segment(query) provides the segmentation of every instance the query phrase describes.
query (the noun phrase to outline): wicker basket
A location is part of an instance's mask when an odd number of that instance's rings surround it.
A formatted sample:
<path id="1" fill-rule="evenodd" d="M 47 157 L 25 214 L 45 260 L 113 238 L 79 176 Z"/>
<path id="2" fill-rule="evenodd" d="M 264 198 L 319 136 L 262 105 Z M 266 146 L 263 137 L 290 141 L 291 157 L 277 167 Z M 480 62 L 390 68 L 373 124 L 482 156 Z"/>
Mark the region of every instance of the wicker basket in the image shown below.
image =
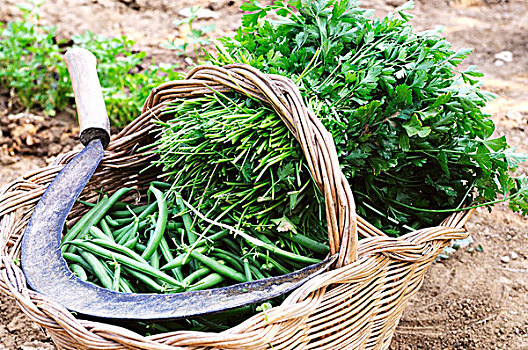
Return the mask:
<path id="1" fill-rule="evenodd" d="M 124 184 L 144 189 L 155 174 L 140 177 L 138 173 L 151 159 L 147 155 L 137 153 L 138 146 L 151 142 L 152 120 L 164 117 L 161 113 L 166 104 L 174 99 L 209 94 L 212 90 L 227 92 L 234 90 L 253 96 L 274 109 L 300 143 L 314 179 L 324 193 L 331 251 L 340 255 L 332 269 L 314 278 L 290 294 L 281 305 L 254 316 L 235 327 L 220 333 L 180 331 L 145 337 L 117 326 L 77 318 L 57 303 L 29 289 L 21 270 L 14 262 L 18 256 L 23 232 L 35 205 L 49 184 L 66 163 L 74 157 L 75 151 L 59 156 L 53 165 L 36 170 L 9 184 L 0 191 L 0 291 L 15 299 L 24 313 L 47 330 L 58 347 L 64 349 L 278 349 L 387 349 L 407 301 L 419 289 L 426 271 L 450 240 L 464 238 L 467 234 L 463 227 L 472 213 L 458 213 L 447 218 L 440 226 L 419 230 L 397 238 L 389 237 L 356 214 L 352 193 L 348 183 L 341 171 L 332 137 L 312 112 L 305 107 L 298 90 L 290 80 L 280 76 L 266 75 L 246 65 L 232 65 L 224 67 L 199 67 L 190 72 L 186 80 L 166 83 L 153 90 L 144 106 L 142 115 L 115 137 L 108 147 L 104 159 L 81 196 L 87 200 L 93 199 L 101 187 L 111 193 Z M 78 208 L 70 214 L 71 223 L 82 214 Z"/>

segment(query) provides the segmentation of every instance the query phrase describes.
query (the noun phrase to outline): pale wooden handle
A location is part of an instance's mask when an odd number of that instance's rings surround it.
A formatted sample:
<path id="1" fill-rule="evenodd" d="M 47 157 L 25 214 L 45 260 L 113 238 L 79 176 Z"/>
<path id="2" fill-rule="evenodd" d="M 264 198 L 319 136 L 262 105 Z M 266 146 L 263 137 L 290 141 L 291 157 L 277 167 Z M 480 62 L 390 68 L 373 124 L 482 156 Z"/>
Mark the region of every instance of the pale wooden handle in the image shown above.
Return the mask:
<path id="1" fill-rule="evenodd" d="M 96 58 L 90 51 L 80 48 L 74 48 L 68 50 L 65 55 L 65 59 L 71 80 L 75 98 L 80 127 L 80 140 L 85 146 L 94 139 L 100 139 L 105 148 L 110 140 L 110 125 L 102 92 L 96 69 Z"/>

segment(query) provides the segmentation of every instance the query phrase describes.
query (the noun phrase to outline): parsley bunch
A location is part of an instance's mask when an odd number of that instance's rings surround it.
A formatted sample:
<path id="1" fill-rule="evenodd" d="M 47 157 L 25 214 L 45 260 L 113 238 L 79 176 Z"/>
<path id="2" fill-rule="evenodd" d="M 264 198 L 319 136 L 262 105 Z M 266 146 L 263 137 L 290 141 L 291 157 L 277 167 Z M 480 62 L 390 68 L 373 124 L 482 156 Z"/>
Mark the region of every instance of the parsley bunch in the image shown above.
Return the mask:
<path id="1" fill-rule="evenodd" d="M 495 124 L 481 109 L 494 95 L 481 90 L 478 78 L 483 75 L 472 66 L 463 71 L 457 67 L 471 53 L 470 49 L 453 50 L 450 44 L 435 31 L 415 33 L 409 22 L 411 16 L 404 11 L 412 7 L 410 2 L 384 18 L 374 19 L 371 12 L 361 8 L 357 0 L 306 0 L 276 1 L 267 7 L 253 0 L 242 5 L 243 23 L 233 38 L 222 38 L 216 55 L 208 58 L 213 62 L 221 65 L 236 62 L 248 63 L 266 73 L 286 75 L 297 84 L 307 103 L 334 137 L 343 171 L 348 178 L 357 201 L 359 213 L 376 219 L 376 224 L 390 233 L 401 232 L 401 227 L 416 228 L 438 224 L 449 212 L 477 205 L 486 205 L 508 199 L 513 210 L 528 214 L 528 183 L 524 177 L 514 177 L 510 174 L 526 156 L 512 152 L 504 137 L 491 139 Z"/>

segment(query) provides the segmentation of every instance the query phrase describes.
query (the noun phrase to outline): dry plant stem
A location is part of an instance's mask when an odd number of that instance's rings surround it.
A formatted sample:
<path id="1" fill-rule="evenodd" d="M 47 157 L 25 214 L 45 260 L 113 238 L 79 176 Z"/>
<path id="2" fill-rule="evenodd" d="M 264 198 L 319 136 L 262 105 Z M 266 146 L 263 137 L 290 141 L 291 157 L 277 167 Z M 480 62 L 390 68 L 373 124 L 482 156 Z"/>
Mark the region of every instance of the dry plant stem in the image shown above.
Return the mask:
<path id="1" fill-rule="evenodd" d="M 340 169 L 333 140 L 317 118 L 304 104 L 294 83 L 283 77 L 263 74 L 251 67 L 238 64 L 224 67 L 203 66 L 195 68 L 185 80 L 165 83 L 153 90 L 146 102 L 141 115 L 113 138 L 96 173 L 81 195 L 82 200 L 95 202 L 102 187 L 110 194 L 124 186 L 145 190 L 157 174 L 153 172 L 138 174 L 149 164 L 153 156 L 137 152 L 139 148 L 150 144 L 155 121 L 166 117 L 162 111 L 172 101 L 217 92 L 227 93 L 234 90 L 258 100 L 275 110 L 301 145 L 308 166 L 316 183 L 324 194 L 331 254 L 339 253 L 339 260 L 333 268 L 309 281 L 290 294 L 282 304 L 250 318 L 237 326 L 220 333 L 187 331 L 179 331 L 145 337 L 121 327 L 85 320 L 70 313 L 56 302 L 29 289 L 21 270 L 13 261 L 19 257 L 20 241 L 34 206 L 60 169 L 75 156 L 76 152 L 59 155 L 51 166 L 36 170 L 4 187 L 0 192 L 0 291 L 15 299 L 24 313 L 46 329 L 60 349 L 140 349 L 163 350 L 190 349 L 238 349 L 242 350 L 275 349 L 388 349 L 392 336 L 408 300 L 419 289 L 426 271 L 450 240 L 467 237 L 464 226 L 473 211 L 454 213 L 439 226 L 415 231 L 398 238 L 389 237 L 356 213 L 352 191 Z M 74 224 L 87 209 L 76 205 L 70 214 L 68 225 Z M 136 194 L 129 194 L 128 201 L 137 202 Z"/>

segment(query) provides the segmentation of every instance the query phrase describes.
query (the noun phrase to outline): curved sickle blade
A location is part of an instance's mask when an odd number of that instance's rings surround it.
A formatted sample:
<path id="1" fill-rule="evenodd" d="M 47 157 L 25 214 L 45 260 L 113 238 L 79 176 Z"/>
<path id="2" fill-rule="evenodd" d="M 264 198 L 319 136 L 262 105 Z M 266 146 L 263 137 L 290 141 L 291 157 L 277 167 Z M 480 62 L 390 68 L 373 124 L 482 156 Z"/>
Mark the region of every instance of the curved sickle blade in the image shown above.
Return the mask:
<path id="1" fill-rule="evenodd" d="M 21 256 L 23 271 L 30 286 L 35 290 L 49 297 L 70 310 L 83 314 L 102 318 L 125 319 L 174 319 L 227 310 L 272 298 L 292 290 L 326 269 L 335 261 L 335 255 L 322 262 L 286 275 L 209 290 L 171 294 L 139 294 L 114 292 L 80 280 L 69 270 L 61 252 L 60 245 L 62 230 L 69 212 L 86 184 L 93 174 L 103 155 L 104 151 L 100 141 L 96 140 L 92 142 L 69 163 L 62 170 L 48 188 L 37 205 L 23 236 Z"/>

